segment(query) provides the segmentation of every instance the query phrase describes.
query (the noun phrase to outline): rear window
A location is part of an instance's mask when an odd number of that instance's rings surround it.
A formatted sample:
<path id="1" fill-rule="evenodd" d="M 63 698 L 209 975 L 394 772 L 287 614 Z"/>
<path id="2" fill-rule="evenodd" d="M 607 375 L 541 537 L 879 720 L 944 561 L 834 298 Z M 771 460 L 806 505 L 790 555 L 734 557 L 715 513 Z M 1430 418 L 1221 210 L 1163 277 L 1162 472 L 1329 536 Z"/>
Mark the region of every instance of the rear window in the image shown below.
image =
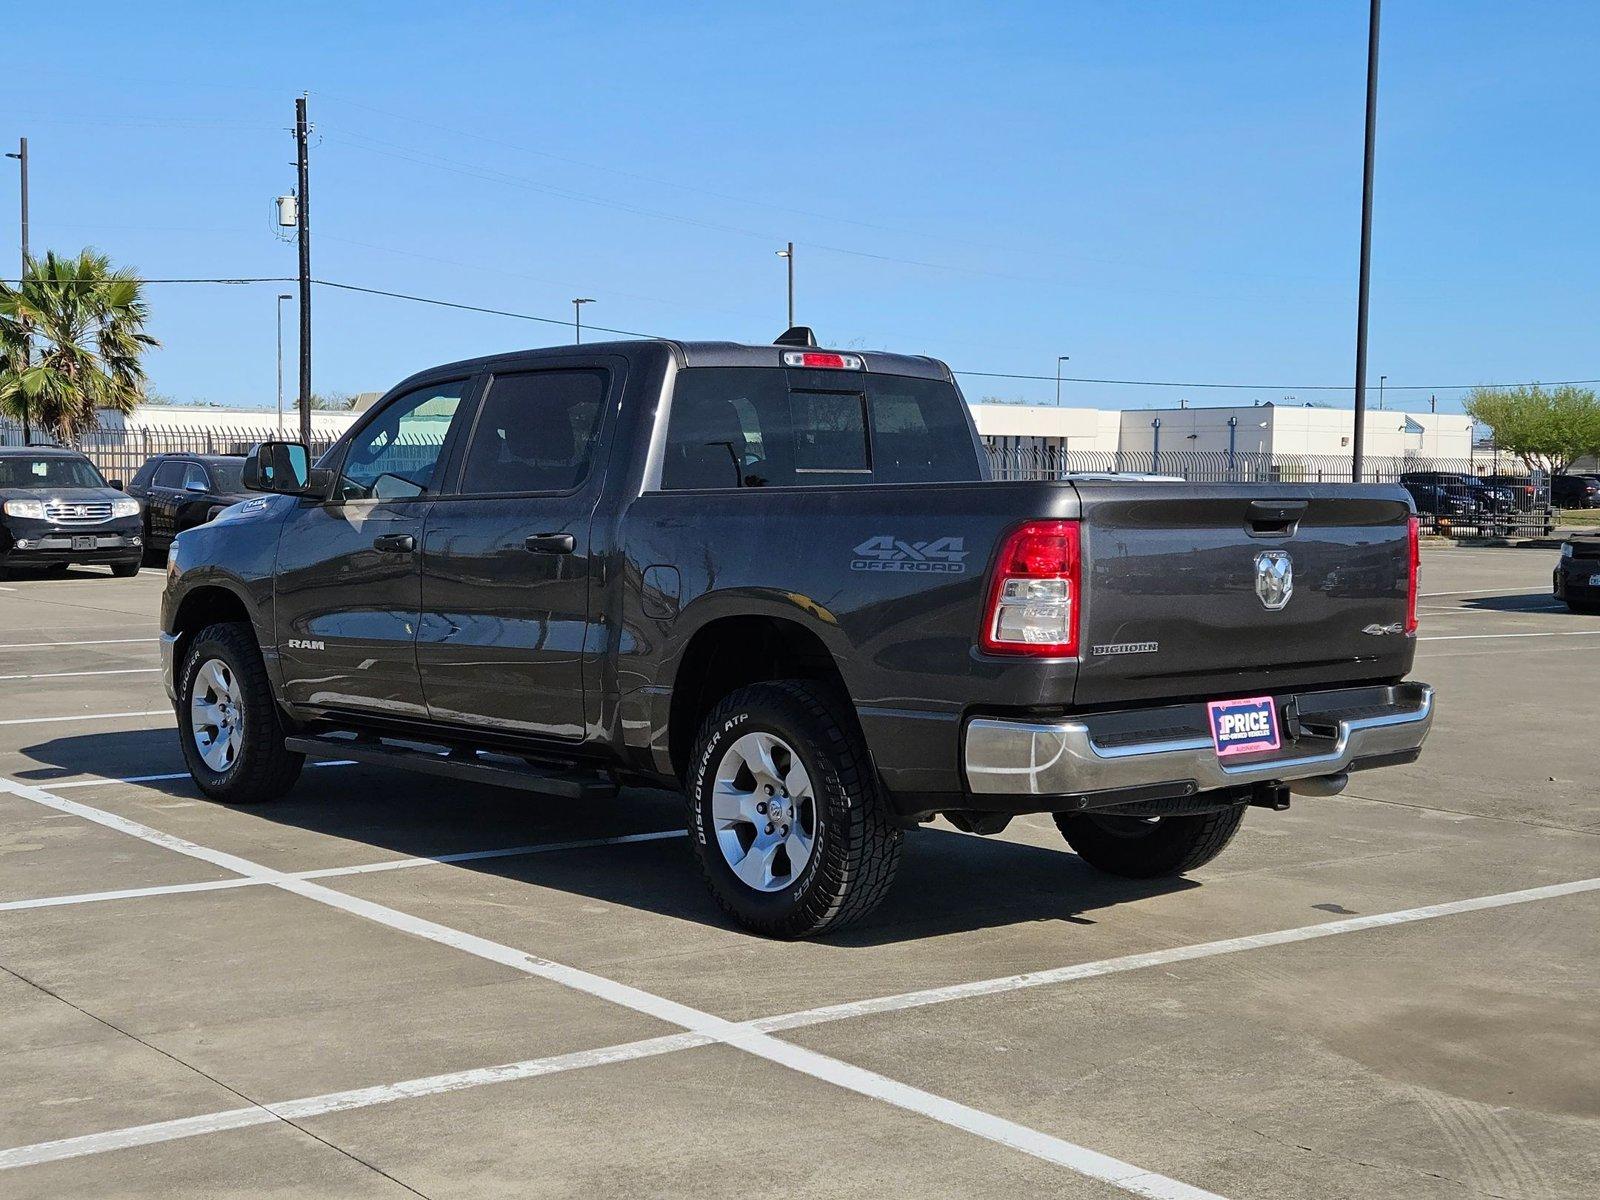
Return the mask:
<path id="1" fill-rule="evenodd" d="M 0 488 L 102 488 L 107 486 L 106 481 L 87 459 L 67 456 L 8 456 L 0 457 Z"/>
<path id="2" fill-rule="evenodd" d="M 221 493 L 237 493 L 245 490 L 242 483 L 243 460 L 210 461 L 209 466 L 212 478 L 215 482 L 215 490 Z"/>
<path id="3" fill-rule="evenodd" d="M 668 490 L 770 486 L 838 486 L 859 483 L 965 482 L 981 479 L 978 457 L 958 391 L 946 381 L 851 372 L 757 368 L 689 368 L 678 373 L 668 423 L 662 487 Z"/>

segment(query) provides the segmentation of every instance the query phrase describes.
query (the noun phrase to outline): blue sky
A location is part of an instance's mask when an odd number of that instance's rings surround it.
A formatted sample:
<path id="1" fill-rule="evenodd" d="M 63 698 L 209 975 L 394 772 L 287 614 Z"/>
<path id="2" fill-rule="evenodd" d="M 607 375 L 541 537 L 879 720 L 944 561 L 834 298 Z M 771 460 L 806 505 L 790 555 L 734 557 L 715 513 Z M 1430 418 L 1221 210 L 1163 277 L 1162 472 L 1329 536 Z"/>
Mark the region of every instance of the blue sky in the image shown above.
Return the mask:
<path id="1" fill-rule="evenodd" d="M 31 138 L 35 252 L 93 244 L 151 277 L 293 275 L 293 246 L 273 239 L 270 199 L 291 186 L 293 96 L 312 93 L 314 272 L 323 278 L 565 319 L 573 296 L 595 297 L 585 322 L 671 336 L 769 341 L 784 325 L 783 241 L 797 242 L 799 314 L 826 342 L 936 354 L 962 369 L 1049 375 L 1061 353 L 1071 377 L 1265 383 L 1258 393 L 1067 384 L 1063 402 L 1117 408 L 1294 397 L 1349 404 L 1349 394 L 1303 390 L 1352 379 L 1366 13 L 1365 3 L 887 4 L 272 4 L 27 4 L 8 13 L 9 42 L 31 48 L 0 73 L 0 141 Z M 1600 5 L 1413 1 L 1385 7 L 1370 366 L 1395 386 L 1600 377 L 1596 127 L 1600 122 Z M 314 300 L 317 390 L 377 390 L 434 361 L 571 339 L 562 328 L 319 289 Z M 177 398 L 271 404 L 274 286 L 153 288 L 152 387 Z M 1054 383 L 965 378 L 967 395 L 1050 400 Z M 15 254 L 15 163 L 0 179 L 0 230 Z M 1427 392 L 1390 392 L 1391 406 L 1427 407 Z"/>

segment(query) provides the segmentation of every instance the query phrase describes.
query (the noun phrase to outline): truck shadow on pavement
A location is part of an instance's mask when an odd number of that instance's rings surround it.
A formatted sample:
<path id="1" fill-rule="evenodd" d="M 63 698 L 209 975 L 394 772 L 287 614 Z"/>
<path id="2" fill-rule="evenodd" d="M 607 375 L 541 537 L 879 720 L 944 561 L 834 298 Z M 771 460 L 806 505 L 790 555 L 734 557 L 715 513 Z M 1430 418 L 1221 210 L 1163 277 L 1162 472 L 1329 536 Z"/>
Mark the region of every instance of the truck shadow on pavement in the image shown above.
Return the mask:
<path id="1" fill-rule="evenodd" d="M 281 851 L 284 835 L 263 833 L 262 822 L 305 833 L 307 867 L 328 865 L 328 840 L 355 843 L 337 857 L 351 865 L 398 856 L 426 857 L 683 829 L 684 800 L 674 792 L 638 788 L 585 804 L 367 766 L 308 767 L 293 790 L 280 801 L 249 807 L 184 808 L 182 821 L 149 803 L 202 798 L 187 778 L 64 793 L 76 800 L 121 813 L 201 844 L 249 857 L 264 837 Z M 1188 879 L 1130 880 L 1103 875 L 1072 854 L 1052 826 L 1024 825 L 1021 819 L 1002 837 L 980 838 L 937 825 L 908 831 L 899 877 L 883 906 L 860 924 L 823 939 L 839 947 L 870 947 L 947 934 L 1045 921 L 1093 924 L 1093 913 L 1128 902 L 1199 886 Z M 529 905 L 549 909 L 534 889 L 550 889 L 587 900 L 724 929 L 735 929 L 711 900 L 683 837 L 672 837 L 624 845 L 602 845 L 445 864 L 424 871 L 469 871 L 529 888 Z M 183 769 L 172 729 L 58 738 L 22 751 L 44 765 L 12 776 L 48 788 L 50 776 L 64 773 L 154 774 Z M 1018 840 L 1018 834 L 1059 844 L 1034 845 Z M 321 882 L 338 889 L 346 882 L 334 876 Z"/>
<path id="2" fill-rule="evenodd" d="M 1510 593 L 1503 595 L 1492 595 L 1464 598 L 1459 607 L 1463 609 L 1510 613 L 1514 614 L 1567 613 L 1566 605 L 1549 593 L 1528 594 L 1524 593 Z"/>

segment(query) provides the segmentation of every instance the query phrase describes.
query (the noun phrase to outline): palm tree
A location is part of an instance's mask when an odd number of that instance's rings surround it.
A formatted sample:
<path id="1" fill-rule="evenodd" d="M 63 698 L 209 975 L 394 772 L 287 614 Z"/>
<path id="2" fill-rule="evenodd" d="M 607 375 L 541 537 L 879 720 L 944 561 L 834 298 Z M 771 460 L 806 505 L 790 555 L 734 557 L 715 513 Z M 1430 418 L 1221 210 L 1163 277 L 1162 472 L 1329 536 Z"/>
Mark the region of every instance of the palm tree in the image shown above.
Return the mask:
<path id="1" fill-rule="evenodd" d="M 98 409 L 129 413 L 143 400 L 145 380 L 140 354 L 159 343 L 142 330 L 149 313 L 138 277 L 128 270 L 113 269 L 108 257 L 87 248 L 74 257 L 60 257 L 49 251 L 42 261 L 29 259 L 19 286 L 0 285 L 0 410 L 41 427 L 59 441 L 74 445 L 83 434 L 98 427 Z"/>

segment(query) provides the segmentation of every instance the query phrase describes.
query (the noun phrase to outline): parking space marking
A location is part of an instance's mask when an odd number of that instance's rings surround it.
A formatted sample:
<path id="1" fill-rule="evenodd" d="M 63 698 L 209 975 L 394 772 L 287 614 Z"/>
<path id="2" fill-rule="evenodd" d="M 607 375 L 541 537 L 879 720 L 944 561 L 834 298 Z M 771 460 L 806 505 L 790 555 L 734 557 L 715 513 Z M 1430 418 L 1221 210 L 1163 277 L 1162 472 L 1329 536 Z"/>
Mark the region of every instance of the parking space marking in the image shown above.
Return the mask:
<path id="1" fill-rule="evenodd" d="M 364 1088 L 230 1110 L 0 1150 L 0 1170 L 29 1166 L 276 1122 L 282 1120 L 292 1121 L 404 1100 L 637 1059 L 711 1043 L 714 1039 L 704 1034 L 680 1033 L 602 1048 Z"/>
<path id="2" fill-rule="evenodd" d="M 272 1122 L 278 1118 L 303 1118 L 646 1057 L 719 1042 L 737 1045 L 733 1035 L 742 1032 L 766 1034 L 946 1002 L 994 995 L 1374 929 L 1394 927 L 1451 916 L 1600 891 L 1600 877 L 1363 916 L 1033 972 L 820 1007 L 732 1024 L 720 1030 L 698 1030 L 552 1057 L 474 1069 L 81 1136 L 0 1151 L 0 1170 Z M 1193 1200 L 1211 1195 L 1160 1176 L 1117 1174 L 1126 1165 L 947 1100 L 954 1108 L 926 1114 L 963 1128 L 982 1126 L 984 1135 L 1144 1196 Z M 878 1081 L 893 1082 L 868 1073 L 828 1080 L 869 1095 L 878 1095 Z M 878 1098 L 922 1113 L 927 1095 L 910 1088 L 910 1097 L 896 1091 Z M 811 1074 L 808 1064 L 794 1068 Z"/>
<path id="3" fill-rule="evenodd" d="M 1513 632 L 1478 634 L 1419 636 L 1418 641 L 1473 640 L 1516 638 L 1542 638 L 1564 636 L 1600 636 L 1600 628 L 1585 630 L 1548 631 L 1532 632 Z"/>
<path id="4" fill-rule="evenodd" d="M 779 1039 L 755 1029 L 632 986 L 298 878 L 226 852 L 216 850 L 34 787 L 0 778 L 1 790 L 251 878 L 257 878 L 307 899 L 622 1006 L 808 1076 L 921 1115 L 1152 1200 L 1223 1200 L 1213 1194 L 1076 1144 Z"/>
<path id="5" fill-rule="evenodd" d="M 0 681 L 23 681 L 53 679 L 72 677 L 144 674 L 159 673 L 160 668 L 129 668 L 123 669 L 89 670 L 28 674 L 0 675 Z"/>
<path id="6" fill-rule="evenodd" d="M 49 717 L 19 718 L 0 720 L 0 726 L 12 726 L 45 723 L 73 722 L 105 719 L 139 717 L 163 715 L 173 716 L 171 707 L 154 710 L 143 710 L 123 712 L 113 712 Z"/>
<path id="7" fill-rule="evenodd" d="M 687 830 L 675 829 L 568 841 L 386 860 L 348 866 L 288 873 L 292 878 L 313 880 L 530 855 L 560 851 L 606 847 L 685 837 Z M 0 912 L 71 906 L 118 900 L 214 891 L 265 885 L 273 881 L 262 878 L 241 877 L 227 880 L 195 882 L 42 897 L 0 902 Z"/>
<path id="8" fill-rule="evenodd" d="M 23 643 L 0 643 L 0 651 L 6 650 L 123 644 L 154 643 L 160 639 L 146 637 L 131 638 Z"/>
<path id="9" fill-rule="evenodd" d="M 172 772 L 124 777 L 95 777 L 81 780 L 49 781 L 49 787 L 54 790 L 72 789 L 113 785 L 188 780 L 192 778 L 189 771 Z M 313 768 L 324 768 L 357 765 L 355 760 L 317 760 L 306 764 Z"/>

